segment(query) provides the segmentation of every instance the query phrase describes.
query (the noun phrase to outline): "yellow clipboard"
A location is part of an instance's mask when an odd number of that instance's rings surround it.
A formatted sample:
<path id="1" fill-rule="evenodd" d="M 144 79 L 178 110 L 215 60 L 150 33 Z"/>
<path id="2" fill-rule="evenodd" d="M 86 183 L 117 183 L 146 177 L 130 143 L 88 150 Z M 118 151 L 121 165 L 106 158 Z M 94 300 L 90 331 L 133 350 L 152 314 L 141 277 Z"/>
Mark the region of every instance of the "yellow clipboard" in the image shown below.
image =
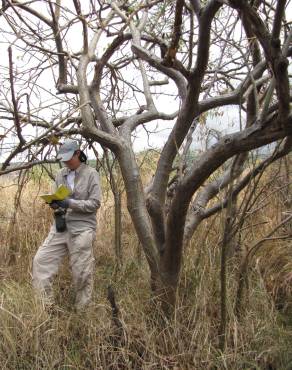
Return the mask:
<path id="1" fill-rule="evenodd" d="M 71 193 L 70 189 L 68 188 L 64 185 L 60 185 L 54 194 L 43 194 L 39 196 L 47 203 L 50 203 L 55 200 L 63 200 L 68 197 Z"/>

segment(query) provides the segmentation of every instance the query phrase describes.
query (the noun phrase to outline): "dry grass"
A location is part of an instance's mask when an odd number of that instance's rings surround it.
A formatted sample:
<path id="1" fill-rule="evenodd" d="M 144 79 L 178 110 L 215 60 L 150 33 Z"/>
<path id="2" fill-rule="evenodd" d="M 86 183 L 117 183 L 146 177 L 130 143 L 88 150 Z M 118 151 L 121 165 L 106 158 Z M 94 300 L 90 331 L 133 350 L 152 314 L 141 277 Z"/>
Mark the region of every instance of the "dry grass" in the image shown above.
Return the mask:
<path id="1" fill-rule="evenodd" d="M 226 350 L 222 354 L 218 349 L 218 329 L 220 321 L 220 294 L 219 287 L 220 247 L 222 221 L 219 216 L 204 222 L 199 228 L 193 243 L 186 252 L 180 286 L 177 308 L 172 322 L 166 322 L 155 309 L 150 297 L 147 266 L 144 259 L 137 261 L 138 243 L 127 214 L 123 214 L 123 249 L 124 263 L 120 270 L 116 268 L 113 246 L 113 226 L 112 203 L 108 201 L 100 211 L 99 224 L 95 246 L 96 267 L 94 304 L 87 311 L 81 314 L 74 311 L 68 264 L 64 264 L 55 283 L 57 310 L 47 313 L 34 296 L 30 282 L 31 262 L 36 250 L 48 231 L 51 216 L 50 211 L 37 200 L 39 186 L 31 180 L 23 191 L 21 205 L 17 213 L 17 223 L 12 224 L 14 197 L 17 187 L 0 187 L 1 204 L 0 209 L 1 276 L 0 299 L 0 368 L 12 370 L 41 369 L 214 369 L 292 369 L 292 331 L 289 320 L 288 300 L 291 295 L 292 248 L 289 241 L 272 241 L 264 247 L 251 265 L 249 273 L 249 287 L 244 299 L 245 315 L 239 322 L 233 312 L 237 281 L 237 256 L 231 256 L 228 279 L 228 318 Z M 276 200 L 250 217 L 243 238 L 243 249 L 269 231 L 277 218 L 275 214 Z M 120 311 L 122 329 L 118 329 L 112 322 L 111 308 L 106 298 L 108 285 L 113 286 Z M 279 311 L 272 298 L 280 297 L 286 304 L 283 310 Z M 13 242 L 15 252 L 15 260 L 9 265 L 9 254 Z"/>

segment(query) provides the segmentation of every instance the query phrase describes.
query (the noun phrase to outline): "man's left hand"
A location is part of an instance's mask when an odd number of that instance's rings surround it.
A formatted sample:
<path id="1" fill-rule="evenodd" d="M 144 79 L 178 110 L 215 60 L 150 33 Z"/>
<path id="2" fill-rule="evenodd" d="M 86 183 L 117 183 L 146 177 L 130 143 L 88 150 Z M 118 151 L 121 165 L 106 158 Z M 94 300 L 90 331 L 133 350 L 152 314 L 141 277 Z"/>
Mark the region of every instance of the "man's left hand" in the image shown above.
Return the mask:
<path id="1" fill-rule="evenodd" d="M 54 209 L 61 208 L 67 209 L 69 206 L 69 200 L 67 199 L 63 199 L 65 200 L 56 200 L 52 202 L 51 201 L 50 207 Z"/>

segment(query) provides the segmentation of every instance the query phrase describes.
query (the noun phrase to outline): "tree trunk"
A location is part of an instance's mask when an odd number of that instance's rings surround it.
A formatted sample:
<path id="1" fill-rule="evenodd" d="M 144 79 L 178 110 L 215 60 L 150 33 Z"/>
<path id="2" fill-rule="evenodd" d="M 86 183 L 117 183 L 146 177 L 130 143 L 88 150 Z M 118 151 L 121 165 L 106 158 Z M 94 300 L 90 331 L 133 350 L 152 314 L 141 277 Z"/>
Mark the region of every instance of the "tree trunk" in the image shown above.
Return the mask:
<path id="1" fill-rule="evenodd" d="M 116 188 L 114 193 L 115 221 L 115 239 L 114 241 L 115 253 L 117 261 L 117 266 L 119 267 L 121 266 L 123 262 L 122 253 L 122 247 L 121 238 L 122 234 L 121 215 L 121 193 Z"/>
<path id="2" fill-rule="evenodd" d="M 151 224 L 146 207 L 146 201 L 143 187 L 139 173 L 139 171 L 132 148 L 125 143 L 123 147 L 123 151 L 120 151 L 117 156 L 125 186 L 127 198 L 127 207 L 139 240 L 145 253 L 146 258 L 148 262 L 151 274 L 151 289 L 156 291 L 159 279 L 159 258 L 153 235 Z"/>

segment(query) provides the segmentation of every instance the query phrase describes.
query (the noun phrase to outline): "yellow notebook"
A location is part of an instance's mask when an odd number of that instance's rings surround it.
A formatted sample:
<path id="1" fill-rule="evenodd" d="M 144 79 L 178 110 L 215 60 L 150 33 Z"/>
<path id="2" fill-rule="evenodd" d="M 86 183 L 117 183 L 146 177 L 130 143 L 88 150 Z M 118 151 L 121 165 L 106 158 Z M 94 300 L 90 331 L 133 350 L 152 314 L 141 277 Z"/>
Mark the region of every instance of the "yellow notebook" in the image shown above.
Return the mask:
<path id="1" fill-rule="evenodd" d="M 47 203 L 50 203 L 55 200 L 63 200 L 69 196 L 71 192 L 70 189 L 63 185 L 60 185 L 54 194 L 44 194 L 39 196 Z"/>

